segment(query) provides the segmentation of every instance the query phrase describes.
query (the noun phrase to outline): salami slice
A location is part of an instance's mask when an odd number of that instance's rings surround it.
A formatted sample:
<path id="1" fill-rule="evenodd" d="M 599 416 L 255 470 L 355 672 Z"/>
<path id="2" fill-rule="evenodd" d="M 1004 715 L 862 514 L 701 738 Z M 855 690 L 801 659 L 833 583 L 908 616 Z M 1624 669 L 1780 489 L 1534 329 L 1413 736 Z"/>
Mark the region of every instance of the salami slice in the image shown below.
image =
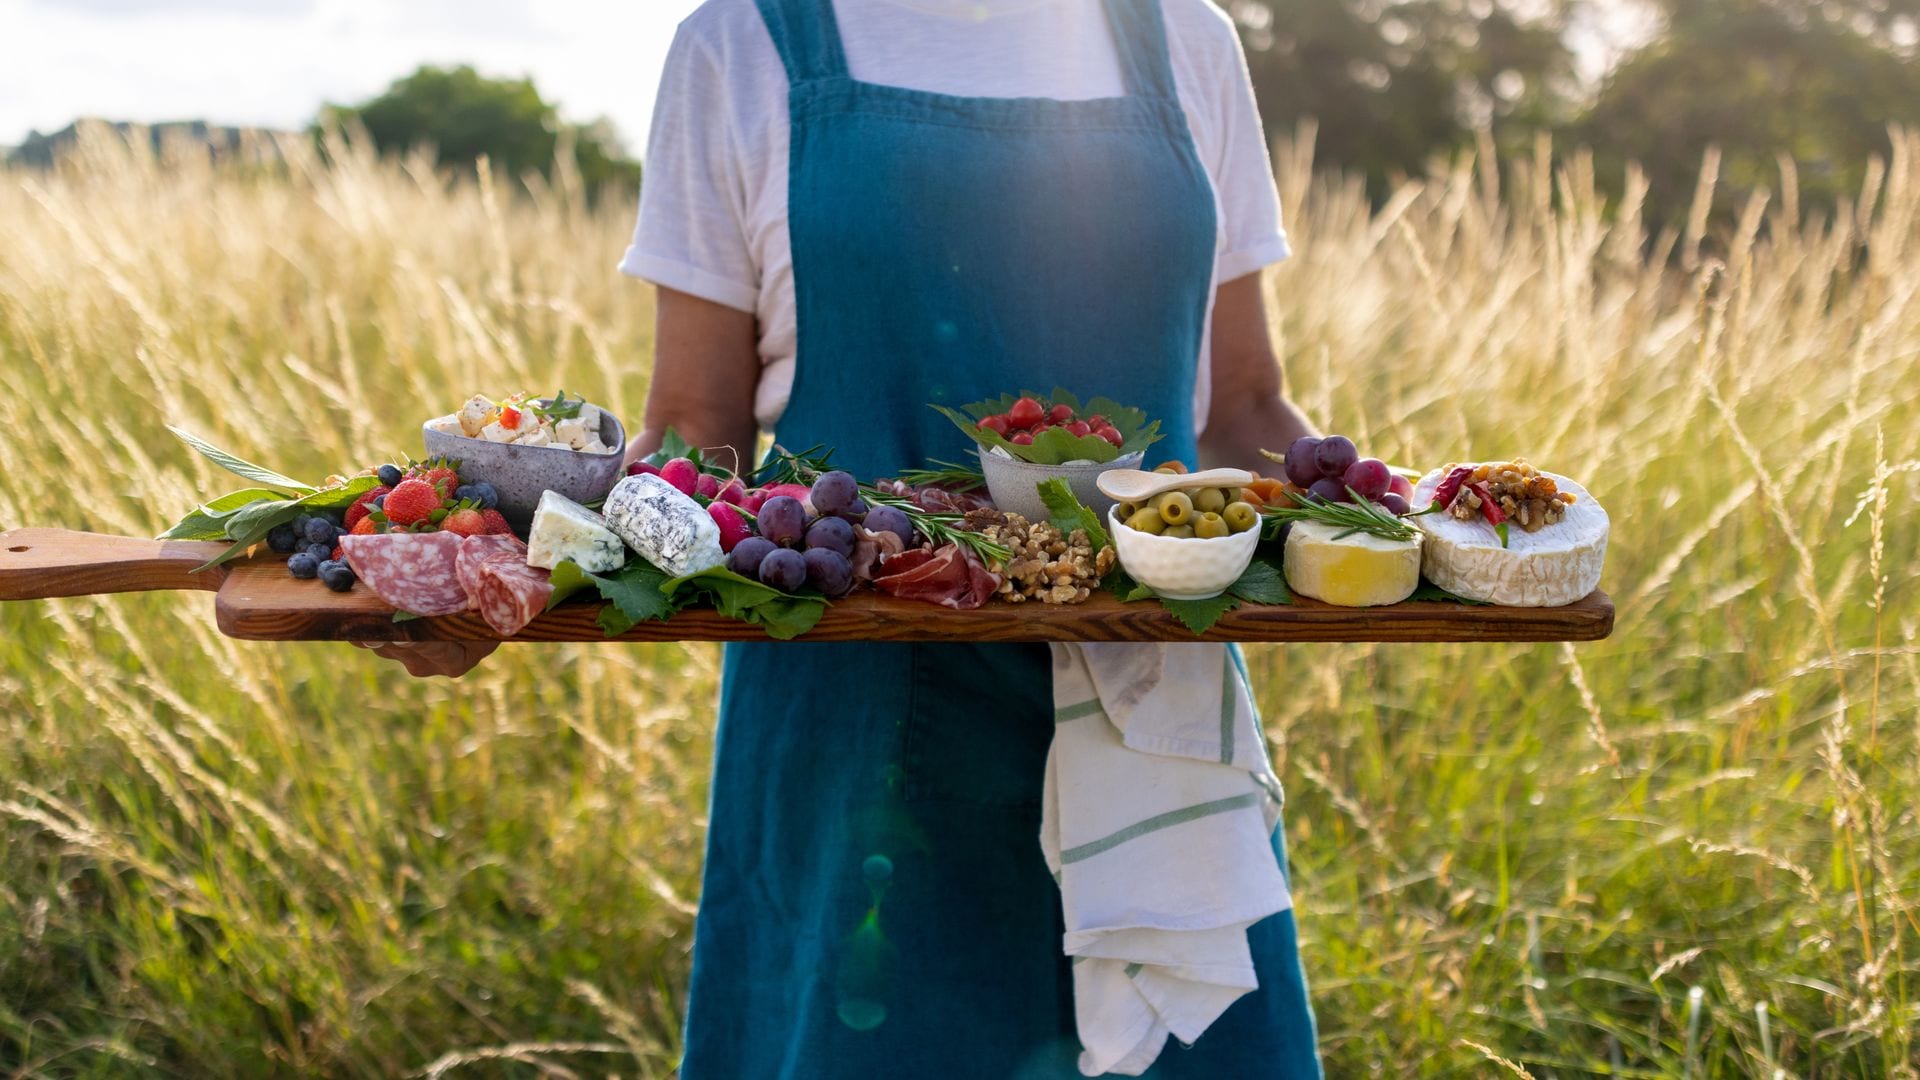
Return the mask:
<path id="1" fill-rule="evenodd" d="M 422 616 L 451 615 L 468 609 L 467 593 L 459 580 L 457 562 L 464 538 L 452 533 L 401 533 L 346 536 L 340 541 L 351 569 L 383 600 L 399 610 Z"/>
<path id="2" fill-rule="evenodd" d="M 523 560 L 494 556 L 481 564 L 475 605 L 490 628 L 504 637 L 518 633 L 543 611 L 553 592 L 548 570 L 527 565 Z"/>
<path id="3" fill-rule="evenodd" d="M 525 561 L 527 546 L 516 537 L 509 535 L 483 535 L 466 538 L 459 551 L 456 567 L 457 576 L 468 597 L 470 607 L 479 607 L 480 572 L 483 565 L 492 560 L 509 558 L 521 562 Z"/>

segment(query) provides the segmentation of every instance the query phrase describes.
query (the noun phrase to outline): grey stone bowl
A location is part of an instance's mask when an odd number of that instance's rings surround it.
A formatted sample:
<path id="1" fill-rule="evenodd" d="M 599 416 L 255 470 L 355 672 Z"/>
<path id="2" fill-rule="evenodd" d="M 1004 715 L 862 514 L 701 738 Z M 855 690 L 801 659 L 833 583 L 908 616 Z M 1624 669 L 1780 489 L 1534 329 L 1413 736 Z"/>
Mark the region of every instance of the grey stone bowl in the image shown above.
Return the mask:
<path id="1" fill-rule="evenodd" d="M 526 532 L 542 494 L 551 489 L 577 502 L 588 503 L 603 498 L 621 477 L 624 453 L 588 454 L 563 447 L 514 445 L 466 437 L 455 428 L 452 432 L 437 430 L 433 425 L 448 418 L 442 417 L 423 424 L 423 439 L 428 456 L 455 459 L 464 482 L 486 481 L 494 486 L 499 496 L 498 508 L 519 533 Z M 602 409 L 600 439 L 609 446 L 624 447 L 627 435 L 619 419 Z"/>
<path id="2" fill-rule="evenodd" d="M 996 508 L 1004 512 L 1017 513 L 1031 521 L 1046 521 L 1050 515 L 1037 493 L 1038 484 L 1054 478 L 1065 478 L 1078 499 L 1103 520 L 1116 503 L 1097 490 L 1096 482 L 1099 475 L 1112 469 L 1139 469 L 1145 454 L 1138 451 L 1104 463 L 1049 465 L 1032 464 L 982 448 L 977 452 L 987 486 Z"/>

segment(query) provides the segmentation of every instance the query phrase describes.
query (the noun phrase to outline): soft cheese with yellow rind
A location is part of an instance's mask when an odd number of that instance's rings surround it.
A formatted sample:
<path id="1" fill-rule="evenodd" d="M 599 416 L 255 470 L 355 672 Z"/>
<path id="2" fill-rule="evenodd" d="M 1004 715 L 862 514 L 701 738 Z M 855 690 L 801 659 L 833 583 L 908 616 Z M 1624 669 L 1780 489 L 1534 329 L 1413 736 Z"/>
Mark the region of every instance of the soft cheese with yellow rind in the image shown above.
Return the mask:
<path id="1" fill-rule="evenodd" d="M 1467 599 L 1509 606 L 1534 607 L 1562 606 L 1584 598 L 1599 586 L 1610 529 L 1609 516 L 1585 488 L 1567 477 L 1543 471 L 1561 490 L 1576 495 L 1561 521 L 1531 533 L 1511 523 L 1508 547 L 1502 547 L 1494 527 L 1479 519 L 1461 521 L 1442 511 L 1410 518 L 1426 535 L 1424 571 L 1429 580 L 1441 588 Z M 1437 469 L 1417 483 L 1411 505 L 1417 509 L 1427 507 L 1443 474 Z"/>
<path id="2" fill-rule="evenodd" d="M 1343 528 L 1303 520 L 1292 525 L 1285 544 L 1283 568 L 1292 592 L 1340 606 L 1363 607 L 1393 604 L 1407 599 L 1418 587 L 1422 562 L 1422 538 L 1417 535 L 1409 541 L 1392 541 L 1357 532 L 1337 539 Z"/>

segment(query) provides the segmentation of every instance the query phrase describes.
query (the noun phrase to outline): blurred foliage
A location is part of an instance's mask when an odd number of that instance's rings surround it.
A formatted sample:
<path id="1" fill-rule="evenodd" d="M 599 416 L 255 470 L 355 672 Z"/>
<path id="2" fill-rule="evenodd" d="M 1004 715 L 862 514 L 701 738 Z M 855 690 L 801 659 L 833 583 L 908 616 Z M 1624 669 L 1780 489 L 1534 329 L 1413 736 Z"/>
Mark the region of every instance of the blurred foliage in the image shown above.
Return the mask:
<path id="1" fill-rule="evenodd" d="M 436 149 L 439 164 L 463 168 L 483 154 L 513 177 L 536 171 L 550 177 L 558 152 L 569 143 L 582 180 L 590 193 L 610 183 L 630 190 L 638 186 L 641 166 L 627 156 L 607 121 L 572 125 L 560 119 L 556 105 L 543 98 L 530 79 L 489 78 L 467 65 L 444 69 L 428 65 L 395 82 L 380 95 L 358 106 L 323 105 L 316 130 L 359 123 L 382 152 L 403 153 L 423 143 Z"/>
<path id="2" fill-rule="evenodd" d="M 1476 130 L 1487 126 L 1507 149 L 1528 144 L 1539 130 L 1595 149 L 1602 183 L 1618 190 L 1628 161 L 1640 162 L 1652 183 L 1646 214 L 1669 224 L 1685 212 L 1706 149 L 1716 145 L 1722 153 L 1716 210 L 1728 212 L 1759 187 L 1781 190 L 1781 158 L 1790 158 L 1801 204 L 1826 207 L 1859 192 L 1871 157 L 1889 154 L 1888 124 L 1920 122 L 1920 0 L 1652 0 L 1658 28 L 1592 86 L 1577 78 L 1567 33 L 1577 22 L 1604 22 L 1621 7 L 1578 0 L 1223 0 L 1241 32 L 1262 114 L 1274 135 L 1291 132 L 1301 119 L 1318 120 L 1317 158 L 1324 163 L 1365 175 L 1377 196 L 1397 177 L 1421 175 L 1434 155 L 1447 156 L 1473 142 Z"/>

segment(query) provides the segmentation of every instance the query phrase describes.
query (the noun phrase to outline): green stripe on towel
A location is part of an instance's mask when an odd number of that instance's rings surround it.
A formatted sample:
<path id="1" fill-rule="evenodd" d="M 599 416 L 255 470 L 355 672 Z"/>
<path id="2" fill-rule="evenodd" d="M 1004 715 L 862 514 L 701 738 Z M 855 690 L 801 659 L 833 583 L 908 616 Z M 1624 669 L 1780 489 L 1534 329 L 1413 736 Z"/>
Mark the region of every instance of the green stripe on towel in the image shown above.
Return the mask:
<path id="1" fill-rule="evenodd" d="M 1235 734 L 1237 674 L 1230 649 L 1223 649 L 1225 664 L 1223 674 L 1220 722 L 1220 763 L 1231 764 L 1234 756 L 1234 738 Z"/>
<path id="2" fill-rule="evenodd" d="M 1061 708 L 1056 708 L 1054 715 L 1056 724 L 1064 723 L 1092 715 L 1103 714 L 1103 709 L 1100 701 L 1097 698 Z"/>
<path id="3" fill-rule="evenodd" d="M 1186 822 L 1254 805 L 1261 796 L 1257 791 L 1163 813 L 1136 823 L 1100 839 L 1063 851 L 1061 856 L 1062 864 L 1077 862 L 1104 852 L 1133 839 Z"/>

